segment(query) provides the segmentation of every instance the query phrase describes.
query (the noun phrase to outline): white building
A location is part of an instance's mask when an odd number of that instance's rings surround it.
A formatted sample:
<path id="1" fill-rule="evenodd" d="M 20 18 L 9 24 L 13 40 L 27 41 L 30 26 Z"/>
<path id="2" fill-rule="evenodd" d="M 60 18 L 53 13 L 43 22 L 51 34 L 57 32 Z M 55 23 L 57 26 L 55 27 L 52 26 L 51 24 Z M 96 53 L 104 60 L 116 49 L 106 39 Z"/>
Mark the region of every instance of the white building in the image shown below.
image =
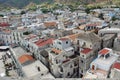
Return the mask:
<path id="1" fill-rule="evenodd" d="M 106 48 L 103 49 L 98 52 L 98 56 L 90 65 L 90 69 L 89 69 L 84 77 L 85 78 L 107 78 L 110 71 L 110 69 L 113 63 L 118 59 L 118 55 L 114 54 L 113 53 L 112 49 Z"/>
<path id="2" fill-rule="evenodd" d="M 38 78 L 36 79 L 46 78 L 43 76 L 47 76 L 48 74 L 49 78 L 55 79 L 54 78 L 51 74 L 50 74 L 48 69 L 46 69 L 48 68 L 44 66 L 39 60 L 35 60 L 30 54 L 31 53 L 28 53 L 20 47 L 13 47 L 12 49 L 11 47 L 9 52 L 11 55 L 11 57 L 15 65 L 17 73 L 18 73 L 18 75 L 24 78 L 30 79 L 34 79 Z"/>
<path id="3" fill-rule="evenodd" d="M 80 51 L 79 62 L 79 76 L 81 77 L 85 75 L 87 71 L 90 67 L 91 62 L 96 58 L 96 53 L 93 52 L 92 49 L 88 48 L 84 48 Z"/>
<path id="4" fill-rule="evenodd" d="M 114 43 L 114 49 L 118 51 L 120 51 L 120 34 L 117 34 L 119 35 L 115 38 Z"/>
<path id="5" fill-rule="evenodd" d="M 77 75 L 78 67 L 78 58 L 79 57 L 75 56 L 74 51 L 74 47 L 73 49 L 71 41 L 67 38 L 59 38 L 61 39 L 54 40 L 53 44 L 53 48 L 49 51 L 49 57 L 50 69 L 52 73 L 52 75 L 53 73 L 55 77 L 69 78 L 73 76 L 75 77 Z"/>
<path id="6" fill-rule="evenodd" d="M 116 61 L 112 66 L 111 73 L 110 74 L 110 78 L 119 79 L 120 79 L 120 75 L 119 77 L 120 71 L 120 62 L 118 61 Z"/>

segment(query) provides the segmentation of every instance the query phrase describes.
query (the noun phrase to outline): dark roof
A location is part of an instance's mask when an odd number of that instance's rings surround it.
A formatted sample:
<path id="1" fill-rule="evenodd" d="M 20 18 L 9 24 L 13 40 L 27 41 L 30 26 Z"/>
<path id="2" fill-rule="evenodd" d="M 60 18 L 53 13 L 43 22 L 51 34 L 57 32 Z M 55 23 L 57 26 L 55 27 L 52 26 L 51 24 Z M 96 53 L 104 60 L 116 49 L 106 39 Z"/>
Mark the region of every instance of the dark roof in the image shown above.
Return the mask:
<path id="1" fill-rule="evenodd" d="M 41 55 L 46 58 L 48 58 L 48 52 L 46 50 L 42 50 L 40 53 L 40 55 Z"/>

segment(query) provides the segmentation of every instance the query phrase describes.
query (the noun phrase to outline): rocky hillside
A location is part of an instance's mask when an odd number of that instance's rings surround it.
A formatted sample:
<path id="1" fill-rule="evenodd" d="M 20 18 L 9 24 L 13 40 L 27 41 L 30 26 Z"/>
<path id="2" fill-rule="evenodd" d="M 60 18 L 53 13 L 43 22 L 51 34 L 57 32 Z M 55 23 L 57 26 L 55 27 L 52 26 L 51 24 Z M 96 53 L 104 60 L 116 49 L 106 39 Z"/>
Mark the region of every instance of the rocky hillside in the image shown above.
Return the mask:
<path id="1" fill-rule="evenodd" d="M 53 0 L 0 0 L 0 5 L 4 6 L 15 7 L 21 8 L 27 5 L 32 2 L 33 3 L 40 4 L 44 2 L 53 2 Z"/>
<path id="2" fill-rule="evenodd" d="M 89 3 L 87 4 L 92 3 L 107 1 L 107 0 L 54 0 L 57 2 L 63 3 L 67 3 L 66 4 L 75 2 L 78 3 Z M 109 1 L 111 0 L 108 0 Z"/>

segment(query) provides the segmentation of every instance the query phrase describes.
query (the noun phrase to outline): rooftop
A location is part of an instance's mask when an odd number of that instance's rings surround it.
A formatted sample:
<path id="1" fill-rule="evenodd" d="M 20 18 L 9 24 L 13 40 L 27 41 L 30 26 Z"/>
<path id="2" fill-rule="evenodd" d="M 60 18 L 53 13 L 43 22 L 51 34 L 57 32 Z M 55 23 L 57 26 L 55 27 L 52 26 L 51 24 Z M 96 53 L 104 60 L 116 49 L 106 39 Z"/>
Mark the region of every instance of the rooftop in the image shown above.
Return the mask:
<path id="1" fill-rule="evenodd" d="M 44 75 L 48 73 L 48 69 L 38 60 L 39 61 L 35 61 L 34 63 L 27 65 L 23 67 L 22 68 L 23 72 L 25 73 L 26 77 L 31 78 L 29 77 L 41 76 L 42 72 Z M 39 71 L 38 69 L 39 66 Z"/>
<path id="2" fill-rule="evenodd" d="M 88 33 L 84 33 L 79 35 L 78 38 L 79 39 L 81 39 L 92 43 L 99 42 L 101 39 L 99 36 L 92 32 Z"/>
<path id="3" fill-rule="evenodd" d="M 83 54 L 87 54 L 91 51 L 93 50 L 89 48 L 85 48 L 81 51 Z"/>
<path id="4" fill-rule="evenodd" d="M 74 41 L 78 36 L 80 34 L 71 34 L 73 35 L 68 35 L 67 37 L 72 40 Z"/>
<path id="5" fill-rule="evenodd" d="M 120 71 L 120 62 L 115 62 L 112 67 L 113 68 L 119 69 Z"/>
<path id="6" fill-rule="evenodd" d="M 73 47 L 69 47 L 64 50 L 66 51 L 70 51 L 75 49 Z"/>
<path id="7" fill-rule="evenodd" d="M 55 22 L 44 22 L 44 25 L 47 27 L 56 27 L 57 25 L 57 23 Z"/>
<path id="8" fill-rule="evenodd" d="M 30 35 L 26 36 L 26 39 L 31 39 L 37 37 L 37 35 L 32 34 L 28 34 Z"/>
<path id="9" fill-rule="evenodd" d="M 103 57 L 97 58 L 90 64 L 94 64 L 97 65 L 97 68 L 102 69 L 108 71 L 114 62 L 118 59 L 118 55 L 114 54 L 110 54 L 112 55 L 105 59 Z"/>
<path id="10" fill-rule="evenodd" d="M 38 46 L 41 47 L 46 45 L 51 44 L 53 43 L 53 39 L 51 37 L 50 39 L 44 40 L 41 39 L 34 43 Z"/>
<path id="11" fill-rule="evenodd" d="M 21 64 L 23 64 L 28 61 L 34 61 L 33 57 L 31 55 L 25 54 L 21 56 L 18 58 L 18 59 Z"/>
<path id="12" fill-rule="evenodd" d="M 104 55 L 109 53 L 110 50 L 106 48 L 105 48 L 101 50 L 100 49 L 99 54 L 100 54 Z"/>
<path id="13" fill-rule="evenodd" d="M 61 38 L 58 40 L 64 41 L 69 40 L 69 38 Z"/>
<path id="14" fill-rule="evenodd" d="M 0 27 L 5 27 L 10 26 L 10 24 L 3 22 L 4 23 L 0 23 Z"/>
<path id="15" fill-rule="evenodd" d="M 14 55 L 17 59 L 21 56 L 25 54 L 27 54 L 27 53 L 23 48 L 19 47 L 15 47 L 14 49 L 13 47 L 14 54 L 13 52 Z"/>
<path id="16" fill-rule="evenodd" d="M 94 71 L 90 69 L 91 70 L 88 70 L 87 74 L 83 77 L 85 78 L 89 78 L 89 79 L 93 78 L 91 79 L 96 78 L 101 78 L 99 79 L 104 78 L 108 77 L 107 76 L 107 71 L 100 69 L 94 70 Z"/>
<path id="17" fill-rule="evenodd" d="M 106 34 L 101 38 L 104 40 L 109 40 L 115 36 L 115 34 Z"/>
<path id="18" fill-rule="evenodd" d="M 56 54 L 59 54 L 63 51 L 53 48 L 52 48 L 52 52 Z"/>

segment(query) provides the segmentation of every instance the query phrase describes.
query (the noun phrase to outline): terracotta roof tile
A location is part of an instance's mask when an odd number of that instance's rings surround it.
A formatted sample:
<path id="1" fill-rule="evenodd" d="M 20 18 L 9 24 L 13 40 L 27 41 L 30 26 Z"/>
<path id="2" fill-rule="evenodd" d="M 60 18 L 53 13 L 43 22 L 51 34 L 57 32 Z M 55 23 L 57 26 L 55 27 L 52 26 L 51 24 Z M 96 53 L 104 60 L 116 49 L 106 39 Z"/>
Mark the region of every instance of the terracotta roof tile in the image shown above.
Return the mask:
<path id="1" fill-rule="evenodd" d="M 4 23 L 0 23 L 1 28 L 2 27 L 6 27 L 11 25 L 10 24 L 3 22 Z"/>
<path id="2" fill-rule="evenodd" d="M 58 50 L 54 48 L 52 48 L 52 51 L 56 54 L 60 54 L 61 52 L 61 50 Z"/>
<path id="3" fill-rule="evenodd" d="M 112 68 L 115 68 L 120 70 L 120 63 L 118 62 L 117 62 L 113 64 Z"/>
<path id="4" fill-rule="evenodd" d="M 89 48 L 85 48 L 81 51 L 83 54 L 87 54 L 91 51 L 93 50 Z"/>
<path id="5" fill-rule="evenodd" d="M 27 54 L 23 55 L 20 57 L 18 59 L 21 64 L 23 64 L 28 61 L 34 61 L 33 57 L 30 55 Z"/>
<path id="6" fill-rule="evenodd" d="M 104 55 L 107 54 L 108 54 L 109 50 L 104 48 L 105 49 L 100 50 L 99 53 L 100 54 Z"/>
<path id="7" fill-rule="evenodd" d="M 40 47 L 50 44 L 54 43 L 53 42 L 53 39 L 51 38 L 46 40 L 42 40 L 40 39 L 39 41 L 35 42 L 36 45 Z"/>
<path id="8" fill-rule="evenodd" d="M 56 27 L 57 25 L 57 23 L 55 22 L 44 22 L 44 25 L 47 27 Z"/>

